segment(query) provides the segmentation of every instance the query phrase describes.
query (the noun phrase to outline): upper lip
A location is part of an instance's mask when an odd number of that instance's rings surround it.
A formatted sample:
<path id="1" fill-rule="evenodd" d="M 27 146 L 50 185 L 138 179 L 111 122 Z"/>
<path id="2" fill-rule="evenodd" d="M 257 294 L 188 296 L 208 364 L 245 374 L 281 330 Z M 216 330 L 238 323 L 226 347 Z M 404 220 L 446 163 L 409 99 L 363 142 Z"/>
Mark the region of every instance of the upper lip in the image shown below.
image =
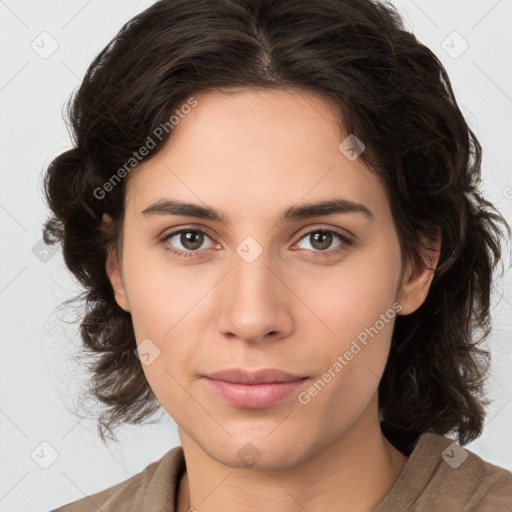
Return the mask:
<path id="1" fill-rule="evenodd" d="M 255 371 L 250 371 L 239 368 L 235 368 L 218 371 L 204 376 L 208 378 L 227 382 L 249 384 L 288 382 L 301 380 L 307 378 L 300 376 L 276 369 L 262 369 Z"/>

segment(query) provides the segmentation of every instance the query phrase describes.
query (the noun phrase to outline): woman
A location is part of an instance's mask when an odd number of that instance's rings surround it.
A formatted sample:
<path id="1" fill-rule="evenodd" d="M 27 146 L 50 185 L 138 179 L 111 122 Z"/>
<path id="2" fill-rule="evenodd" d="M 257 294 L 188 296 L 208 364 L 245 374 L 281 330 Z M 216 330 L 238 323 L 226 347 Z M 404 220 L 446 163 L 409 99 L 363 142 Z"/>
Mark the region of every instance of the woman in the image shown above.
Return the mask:
<path id="1" fill-rule="evenodd" d="M 53 160 L 46 175 L 46 193 L 53 216 L 45 225 L 45 242 L 62 242 L 66 264 L 87 290 L 87 311 L 80 330 L 85 347 L 94 357 L 92 394 L 106 406 L 98 421 L 102 440 L 123 422 L 140 423 L 161 406 L 177 423 L 181 444 L 128 480 L 60 508 L 58 512 L 127 510 L 162 511 L 371 511 L 406 510 L 479 511 L 512 509 L 512 474 L 461 447 L 481 434 L 487 401 L 482 395 L 487 353 L 478 344 L 489 331 L 489 292 L 506 222 L 478 190 L 482 148 L 458 108 L 446 71 L 431 51 L 406 32 L 395 9 L 367 0 L 169 0 L 158 2 L 128 22 L 91 65 L 69 111 L 76 146 Z"/>

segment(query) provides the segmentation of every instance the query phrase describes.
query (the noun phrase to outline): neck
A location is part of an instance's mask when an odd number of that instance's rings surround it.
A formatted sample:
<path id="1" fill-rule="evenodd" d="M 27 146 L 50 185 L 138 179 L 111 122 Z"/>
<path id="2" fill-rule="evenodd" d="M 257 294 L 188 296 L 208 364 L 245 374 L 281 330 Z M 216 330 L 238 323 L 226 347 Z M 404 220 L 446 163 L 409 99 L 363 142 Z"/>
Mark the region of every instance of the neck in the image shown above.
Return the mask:
<path id="1" fill-rule="evenodd" d="M 393 447 L 382 433 L 379 422 L 371 422 L 371 428 L 362 428 L 361 424 L 356 425 L 333 442 L 291 467 L 284 464 L 277 468 L 266 469 L 246 468 L 233 468 L 213 459 L 186 434 L 180 431 L 188 471 L 181 481 L 178 496 L 178 512 L 187 512 L 194 509 L 201 512 L 226 512 L 230 510 L 245 512 L 264 509 L 291 512 L 302 510 L 314 512 L 332 509 L 332 504 L 336 503 L 335 509 L 356 512 L 371 512 L 382 500 L 397 480 L 407 461 L 407 457 Z"/>

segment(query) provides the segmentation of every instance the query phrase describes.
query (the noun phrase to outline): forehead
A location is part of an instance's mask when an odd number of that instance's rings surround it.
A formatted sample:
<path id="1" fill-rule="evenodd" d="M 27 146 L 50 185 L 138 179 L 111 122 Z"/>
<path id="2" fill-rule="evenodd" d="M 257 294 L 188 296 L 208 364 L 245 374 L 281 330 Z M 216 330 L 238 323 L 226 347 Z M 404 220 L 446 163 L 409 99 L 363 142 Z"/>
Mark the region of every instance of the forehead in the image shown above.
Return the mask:
<path id="1" fill-rule="evenodd" d="M 237 207 L 238 215 L 252 215 L 272 210 L 274 216 L 293 203 L 342 197 L 355 201 L 374 205 L 374 210 L 385 209 L 387 204 L 378 204 L 386 200 L 384 186 L 374 173 L 370 171 L 360 158 L 351 161 L 339 147 L 348 134 L 343 133 L 337 105 L 327 99 L 305 91 L 287 90 L 226 89 L 193 95 L 197 103 L 180 117 L 165 145 L 155 156 L 130 176 L 127 193 L 127 205 L 140 212 L 152 202 L 167 195 L 179 200 L 203 201 L 222 211 Z"/>

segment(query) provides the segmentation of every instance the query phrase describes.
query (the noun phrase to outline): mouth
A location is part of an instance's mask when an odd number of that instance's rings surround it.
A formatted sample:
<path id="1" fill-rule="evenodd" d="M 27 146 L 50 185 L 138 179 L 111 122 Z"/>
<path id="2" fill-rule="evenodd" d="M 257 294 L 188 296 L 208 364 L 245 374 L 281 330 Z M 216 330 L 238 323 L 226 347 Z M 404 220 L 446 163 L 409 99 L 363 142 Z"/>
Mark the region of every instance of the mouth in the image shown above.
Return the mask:
<path id="1" fill-rule="evenodd" d="M 259 409 L 269 407 L 278 403 L 301 388 L 309 378 L 291 374 L 277 369 L 265 369 L 252 372 L 240 368 L 230 369 L 212 373 L 204 376 L 205 381 L 211 391 L 231 405 L 238 407 L 252 409 Z"/>

